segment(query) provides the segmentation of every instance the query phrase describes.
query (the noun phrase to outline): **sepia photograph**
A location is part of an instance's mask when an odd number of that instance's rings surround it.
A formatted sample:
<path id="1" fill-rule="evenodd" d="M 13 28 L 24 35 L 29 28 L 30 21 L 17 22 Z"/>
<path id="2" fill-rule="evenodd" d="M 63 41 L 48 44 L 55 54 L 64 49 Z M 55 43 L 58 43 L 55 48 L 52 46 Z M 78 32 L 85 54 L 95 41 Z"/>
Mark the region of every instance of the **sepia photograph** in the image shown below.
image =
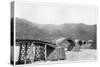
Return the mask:
<path id="1" fill-rule="evenodd" d="M 81 61 L 79 62 L 86 61 L 96 61 L 97 59 L 97 8 L 96 6 L 88 5 L 69 4 L 65 3 L 56 3 L 40 2 L 22 1 L 15 1 L 11 2 L 11 43 L 11 64 L 17 65 L 30 64 L 42 63 L 55 62 L 74 62 Z"/>

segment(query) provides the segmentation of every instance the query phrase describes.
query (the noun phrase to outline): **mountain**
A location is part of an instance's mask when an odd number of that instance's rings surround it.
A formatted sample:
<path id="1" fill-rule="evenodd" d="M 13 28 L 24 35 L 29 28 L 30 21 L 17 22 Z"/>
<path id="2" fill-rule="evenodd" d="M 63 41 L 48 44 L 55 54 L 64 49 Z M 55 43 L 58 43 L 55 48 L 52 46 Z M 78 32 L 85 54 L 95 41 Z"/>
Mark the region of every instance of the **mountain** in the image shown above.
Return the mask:
<path id="1" fill-rule="evenodd" d="M 87 39 L 85 40 L 90 39 L 96 40 L 96 25 L 87 25 L 80 23 L 79 24 L 69 23 L 70 24 L 67 23 L 59 25 L 45 24 L 39 24 L 33 23 L 29 21 L 24 19 L 16 18 L 16 39 L 35 39 L 48 40 L 57 39 L 55 38 L 63 37 L 77 39 Z"/>

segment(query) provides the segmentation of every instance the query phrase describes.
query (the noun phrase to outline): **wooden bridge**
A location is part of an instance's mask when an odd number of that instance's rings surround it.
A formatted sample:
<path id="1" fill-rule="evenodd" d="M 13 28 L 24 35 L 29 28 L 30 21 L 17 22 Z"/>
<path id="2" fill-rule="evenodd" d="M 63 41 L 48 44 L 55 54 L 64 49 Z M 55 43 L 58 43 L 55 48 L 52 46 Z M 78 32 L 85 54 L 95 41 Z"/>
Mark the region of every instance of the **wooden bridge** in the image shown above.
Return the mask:
<path id="1" fill-rule="evenodd" d="M 25 64 L 32 63 L 36 61 L 46 61 L 49 55 L 55 50 L 56 46 L 57 45 L 50 42 L 48 42 L 37 40 L 32 40 L 24 39 L 26 40 L 18 39 L 17 38 L 16 43 L 17 48 L 19 45 L 19 50 L 18 61 L 16 61 L 16 64 Z"/>

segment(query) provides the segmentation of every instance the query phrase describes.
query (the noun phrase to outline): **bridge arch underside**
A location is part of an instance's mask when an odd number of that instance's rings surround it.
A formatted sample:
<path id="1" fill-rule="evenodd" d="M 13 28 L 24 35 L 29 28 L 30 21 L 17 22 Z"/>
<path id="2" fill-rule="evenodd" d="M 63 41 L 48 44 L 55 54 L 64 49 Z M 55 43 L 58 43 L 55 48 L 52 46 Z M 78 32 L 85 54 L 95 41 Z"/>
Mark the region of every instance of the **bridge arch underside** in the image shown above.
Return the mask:
<path id="1" fill-rule="evenodd" d="M 18 58 L 16 62 L 16 64 L 29 64 L 33 63 L 37 61 L 47 61 L 49 56 L 50 54 L 51 56 L 51 53 L 55 50 L 56 46 L 56 45 L 51 43 L 42 41 L 34 40 L 16 40 L 16 46 L 19 47 L 19 51 Z"/>

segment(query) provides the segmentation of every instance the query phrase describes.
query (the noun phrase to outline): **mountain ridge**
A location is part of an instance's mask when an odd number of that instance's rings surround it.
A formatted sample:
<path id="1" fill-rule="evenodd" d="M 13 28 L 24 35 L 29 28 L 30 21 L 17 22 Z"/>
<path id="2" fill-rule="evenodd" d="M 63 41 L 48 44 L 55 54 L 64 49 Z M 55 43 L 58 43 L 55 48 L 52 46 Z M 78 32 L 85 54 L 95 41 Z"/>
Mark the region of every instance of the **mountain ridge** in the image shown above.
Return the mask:
<path id="1" fill-rule="evenodd" d="M 72 23 L 66 23 L 59 25 L 45 24 L 42 25 L 42 24 L 33 23 L 29 21 L 24 19 L 16 18 L 16 39 L 37 39 L 50 40 L 61 37 L 71 38 L 78 39 L 87 39 L 85 40 L 90 39 L 96 40 L 96 25 L 88 25 L 81 23 L 76 24 Z"/>

